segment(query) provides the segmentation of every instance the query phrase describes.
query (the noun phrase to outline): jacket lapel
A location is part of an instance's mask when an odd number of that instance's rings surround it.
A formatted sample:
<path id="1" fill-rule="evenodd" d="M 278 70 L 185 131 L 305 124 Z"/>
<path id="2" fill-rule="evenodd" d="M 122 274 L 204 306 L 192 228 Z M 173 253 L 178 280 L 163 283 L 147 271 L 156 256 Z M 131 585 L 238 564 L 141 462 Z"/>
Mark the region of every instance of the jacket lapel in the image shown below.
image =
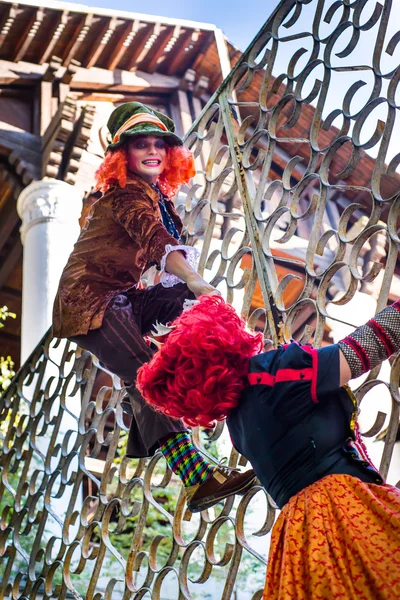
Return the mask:
<path id="1" fill-rule="evenodd" d="M 156 191 L 146 182 L 139 176 L 132 173 L 127 174 L 127 187 L 130 186 L 137 188 L 141 190 L 150 197 L 153 202 L 154 206 L 158 208 L 158 195 Z"/>
<path id="2" fill-rule="evenodd" d="M 161 212 L 159 206 L 159 197 L 157 192 L 146 182 L 139 176 L 132 173 L 129 173 L 127 177 L 127 187 L 130 186 L 141 190 L 150 197 L 157 212 L 160 220 L 162 220 Z M 174 203 L 170 200 L 166 198 L 165 202 L 168 211 L 175 225 L 180 233 L 182 230 L 183 225 L 181 220 L 175 208 Z"/>

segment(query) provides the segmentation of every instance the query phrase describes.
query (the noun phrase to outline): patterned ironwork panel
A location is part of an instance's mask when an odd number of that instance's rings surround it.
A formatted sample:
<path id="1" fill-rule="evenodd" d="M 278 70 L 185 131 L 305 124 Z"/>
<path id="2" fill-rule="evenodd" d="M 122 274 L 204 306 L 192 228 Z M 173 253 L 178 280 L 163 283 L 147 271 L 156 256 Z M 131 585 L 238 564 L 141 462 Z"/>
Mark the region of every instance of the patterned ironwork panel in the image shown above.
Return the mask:
<path id="1" fill-rule="evenodd" d="M 181 484 L 167 471 L 164 457 L 158 452 L 151 460 L 127 459 L 123 450 L 128 424 L 124 419 L 120 401 L 123 394 L 118 380 L 101 370 L 95 358 L 87 352 L 75 351 L 75 344 L 55 341 L 48 335 L 1 398 L 1 434 L 2 438 L 0 502 L 1 514 L 0 553 L 0 597 L 35 600 L 39 598 L 116 598 L 167 597 L 230 596 L 235 586 L 245 587 L 250 577 L 256 590 L 263 581 L 266 549 L 252 546 L 251 533 L 261 536 L 268 534 L 274 521 L 275 508 L 259 485 L 241 499 L 230 498 L 214 509 L 195 515 L 187 511 Z M 239 458 L 224 435 L 223 428 L 219 426 L 208 438 L 207 444 L 199 431 L 192 432 L 194 441 L 211 459 L 228 454 L 230 465 L 235 466 Z M 98 385 L 99 374 L 109 379 L 109 385 Z M 263 498 L 257 502 L 257 515 L 251 503 L 257 494 Z M 209 579 L 212 584 L 202 592 Z M 245 522 L 250 514 L 252 523 Z"/>
<path id="2" fill-rule="evenodd" d="M 372 0 L 291 0 L 280 4 L 218 91 L 213 95 L 185 140 L 196 153 L 198 174 L 181 207 L 188 241 L 201 249 L 200 271 L 222 291 L 254 328 L 262 328 L 274 344 L 291 337 L 319 345 L 328 341 L 338 324 L 360 325 L 354 303 L 377 294 L 377 303 L 368 316 L 386 306 L 398 258 L 398 167 L 400 157 L 392 140 L 398 125 L 399 38 L 391 2 L 379 3 Z M 0 599 L 83 598 L 94 600 L 180 598 L 261 598 L 269 537 L 278 510 L 259 485 L 242 497 L 232 498 L 197 516 L 187 512 L 183 490 L 158 452 L 150 461 L 124 458 L 128 425 L 120 404 L 123 394 L 119 380 L 104 372 L 92 355 L 46 337 L 0 399 Z M 385 439 L 378 443 L 382 472 L 387 475 L 398 429 L 400 360 L 395 357 L 388 381 L 376 368 L 356 390 L 362 413 L 376 389 L 383 402 L 373 404 L 365 437 Z M 232 466 L 246 462 L 232 448 L 222 423 L 212 432 L 193 431 L 194 443 L 218 463 L 224 456 Z"/>

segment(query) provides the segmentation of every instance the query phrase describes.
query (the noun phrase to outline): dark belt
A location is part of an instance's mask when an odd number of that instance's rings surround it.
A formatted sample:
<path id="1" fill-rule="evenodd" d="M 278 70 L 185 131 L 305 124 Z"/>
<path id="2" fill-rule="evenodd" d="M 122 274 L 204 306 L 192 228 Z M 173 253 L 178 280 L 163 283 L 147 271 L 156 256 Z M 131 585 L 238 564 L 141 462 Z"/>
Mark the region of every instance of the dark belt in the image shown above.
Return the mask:
<path id="1" fill-rule="evenodd" d="M 296 485 L 290 488 L 286 487 L 279 490 L 275 495 L 272 489 L 268 491 L 280 509 L 295 495 L 310 485 L 331 474 L 345 474 L 359 478 L 362 482 L 380 484 L 384 482 L 382 476 L 368 463 L 362 459 L 355 449 L 347 444 L 323 459 L 315 468 L 312 472 L 305 473 L 304 476 L 297 480 Z"/>

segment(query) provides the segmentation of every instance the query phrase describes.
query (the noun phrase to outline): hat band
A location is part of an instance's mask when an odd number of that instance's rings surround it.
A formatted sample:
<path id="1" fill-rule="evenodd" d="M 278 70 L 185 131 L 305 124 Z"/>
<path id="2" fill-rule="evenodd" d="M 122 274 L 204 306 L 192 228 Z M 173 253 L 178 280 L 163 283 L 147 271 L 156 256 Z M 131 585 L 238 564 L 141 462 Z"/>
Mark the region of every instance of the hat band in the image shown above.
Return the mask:
<path id="1" fill-rule="evenodd" d="M 164 123 L 157 117 L 148 113 L 139 113 L 129 118 L 117 131 L 113 138 L 113 145 L 119 141 L 121 134 L 136 125 L 140 123 L 151 123 L 155 125 L 164 131 L 168 131 L 168 129 Z"/>

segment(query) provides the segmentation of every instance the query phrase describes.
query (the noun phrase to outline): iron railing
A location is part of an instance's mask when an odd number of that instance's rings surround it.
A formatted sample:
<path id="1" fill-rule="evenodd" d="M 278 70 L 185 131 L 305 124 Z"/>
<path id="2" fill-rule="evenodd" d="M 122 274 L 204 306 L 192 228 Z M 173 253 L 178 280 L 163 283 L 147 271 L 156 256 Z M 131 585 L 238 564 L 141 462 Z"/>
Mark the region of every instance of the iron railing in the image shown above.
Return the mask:
<path id="1" fill-rule="evenodd" d="M 386 306 L 398 256 L 399 179 L 396 172 L 400 159 L 390 142 L 398 125 L 399 37 L 392 3 L 372 0 L 286 0 L 278 6 L 225 81 L 211 98 L 185 139 L 195 152 L 199 172 L 181 207 L 188 242 L 201 248 L 200 270 L 248 320 L 250 327 L 262 327 L 274 344 L 292 336 L 321 345 L 327 323 L 354 322 L 347 306 L 357 294 L 371 292 L 373 282 L 378 280 L 377 311 Z M 223 597 L 261 598 L 269 537 L 276 513 L 275 505 L 258 485 L 240 499 L 231 498 L 201 515 L 192 515 L 186 510 L 184 493 L 158 453 L 149 461 L 123 458 L 127 426 L 119 403 L 123 392 L 117 379 L 103 373 L 103 385 L 97 390 L 100 367 L 95 358 L 67 343 L 52 340 L 47 334 L 1 398 L 0 501 L 0 599 L 74 598 L 101 599 Z M 387 403 L 374 407 L 376 418 L 366 437 L 382 436 L 381 469 L 387 476 L 398 429 L 400 360 L 395 356 L 387 384 L 377 367 L 355 392 L 360 402 L 380 386 Z M 193 432 L 194 443 L 216 460 L 225 455 L 232 466 L 246 462 L 232 449 L 222 424 L 212 433 Z"/>

